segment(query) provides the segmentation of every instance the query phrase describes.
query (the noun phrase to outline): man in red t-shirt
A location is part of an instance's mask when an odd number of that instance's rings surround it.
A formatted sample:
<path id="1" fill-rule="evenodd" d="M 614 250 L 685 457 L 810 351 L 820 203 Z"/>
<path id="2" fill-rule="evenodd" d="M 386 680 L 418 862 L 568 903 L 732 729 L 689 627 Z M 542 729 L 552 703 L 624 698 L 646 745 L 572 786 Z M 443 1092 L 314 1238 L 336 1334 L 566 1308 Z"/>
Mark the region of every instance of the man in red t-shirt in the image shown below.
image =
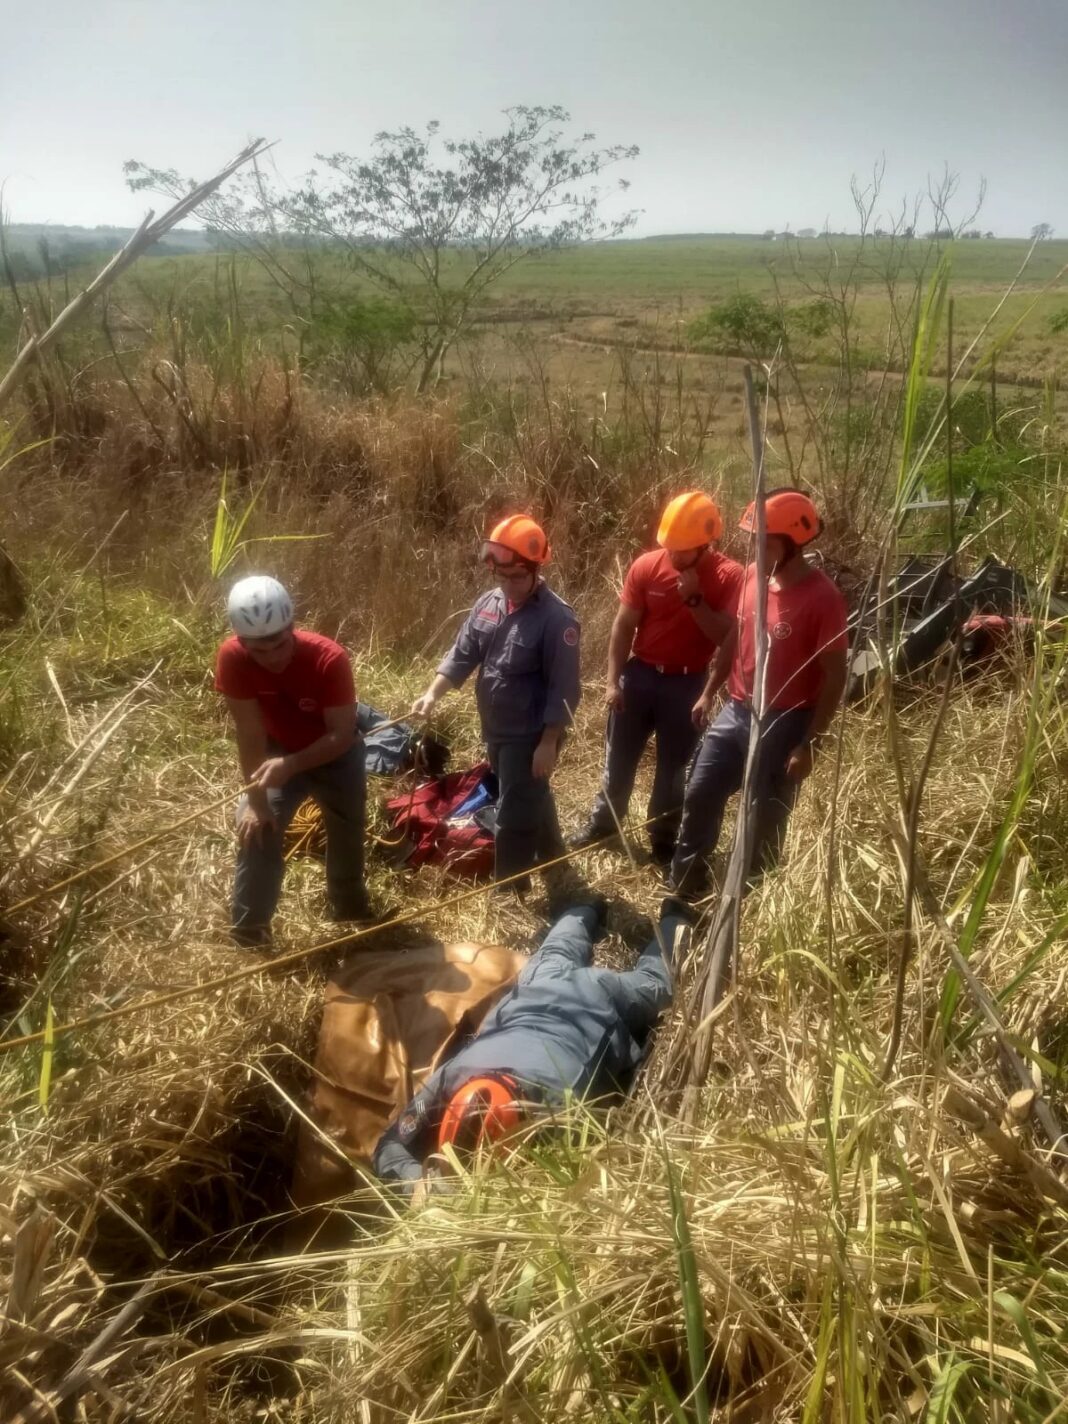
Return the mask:
<path id="1" fill-rule="evenodd" d="M 847 612 L 844 598 L 830 579 L 806 562 L 801 551 L 823 528 L 813 503 L 800 491 L 780 488 L 766 495 L 767 560 L 770 571 L 767 592 L 767 648 L 764 709 L 753 791 L 756 821 L 750 869 L 766 869 L 776 861 L 798 788 L 812 770 L 814 745 L 829 727 L 841 701 L 847 674 Z M 739 603 L 736 632 L 713 664 L 705 690 L 693 709 L 695 723 L 706 726 L 719 688 L 727 681 L 728 699 L 716 720 L 708 727 L 687 784 L 679 837 L 671 874 L 674 890 L 692 899 L 704 892 L 707 882 L 707 856 L 715 846 L 727 800 L 742 784 L 749 742 L 756 660 L 755 615 L 758 590 L 755 567 L 748 567 Z M 751 504 L 739 526 L 751 534 L 756 526 Z"/>
<path id="2" fill-rule="evenodd" d="M 671 864 L 679 825 L 686 770 L 700 735 L 690 716 L 715 649 L 732 633 L 736 597 L 743 577 L 740 566 L 712 548 L 722 533 L 722 518 L 714 502 L 702 492 L 690 491 L 675 497 L 665 509 L 657 537 L 660 548 L 637 557 L 627 573 L 609 643 L 606 701 L 609 711 L 603 784 L 586 827 L 569 840 L 572 847 L 591 845 L 612 837 L 626 816 L 640 759 L 652 733 L 656 735 L 656 768 L 648 809 L 652 856 L 659 864 Z"/>
<path id="3" fill-rule="evenodd" d="M 217 654 L 215 688 L 224 696 L 235 727 L 242 778 L 252 786 L 240 802 L 236 821 L 239 845 L 233 897 L 233 937 L 240 946 L 268 945 L 284 872 L 283 844 L 285 829 L 300 804 L 310 796 L 321 808 L 327 835 L 326 872 L 329 916 L 337 922 L 370 918 L 364 884 L 365 778 L 363 750 L 356 733 L 356 695 L 348 654 L 334 640 L 293 627 L 293 606 L 283 586 L 272 578 L 258 576 L 240 580 L 231 591 L 227 608 L 235 635 L 222 643 Z"/>

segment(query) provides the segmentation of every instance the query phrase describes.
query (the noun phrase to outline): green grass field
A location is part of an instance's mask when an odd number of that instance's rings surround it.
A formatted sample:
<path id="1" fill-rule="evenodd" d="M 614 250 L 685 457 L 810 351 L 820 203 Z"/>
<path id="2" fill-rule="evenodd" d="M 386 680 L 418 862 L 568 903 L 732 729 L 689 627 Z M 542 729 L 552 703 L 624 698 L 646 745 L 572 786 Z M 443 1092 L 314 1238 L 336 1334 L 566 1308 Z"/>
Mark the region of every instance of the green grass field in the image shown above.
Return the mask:
<path id="1" fill-rule="evenodd" d="M 463 344 L 495 377 L 523 381 L 533 339 L 537 357 L 557 385 L 571 386 L 581 394 L 599 393 L 611 384 L 604 362 L 605 348 L 628 347 L 640 352 L 684 349 L 687 324 L 710 307 L 745 292 L 771 302 L 777 291 L 788 305 L 813 301 L 812 293 L 851 280 L 856 290 L 855 324 L 864 363 L 874 369 L 883 365 L 888 312 L 885 271 L 893 250 L 890 240 L 839 238 L 770 241 L 753 237 L 698 236 L 622 240 L 575 246 L 520 262 L 490 289 L 478 310 L 475 333 Z M 1068 331 L 1055 331 L 1055 319 L 1068 309 L 1068 240 L 1038 243 L 1028 260 L 1029 242 L 1012 239 L 957 240 L 950 253 L 958 351 L 979 331 L 1011 284 L 1017 283 L 1001 309 L 995 331 L 1013 335 L 998 359 L 1004 381 L 1034 384 L 1058 374 L 1068 356 Z M 239 319 L 246 335 L 271 346 L 299 338 L 301 322 L 281 290 L 254 259 L 244 254 L 146 258 L 120 287 L 116 300 L 139 322 L 166 320 L 175 309 L 191 311 L 202 325 Z M 342 259 L 320 261 L 319 281 L 337 297 L 369 295 L 370 289 Z M 931 243 L 918 239 L 895 250 L 902 255 L 902 282 L 914 283 L 932 270 L 937 256 Z M 833 341 L 812 344 L 812 360 L 836 360 Z M 527 359 L 517 358 L 515 338 L 528 342 Z"/>

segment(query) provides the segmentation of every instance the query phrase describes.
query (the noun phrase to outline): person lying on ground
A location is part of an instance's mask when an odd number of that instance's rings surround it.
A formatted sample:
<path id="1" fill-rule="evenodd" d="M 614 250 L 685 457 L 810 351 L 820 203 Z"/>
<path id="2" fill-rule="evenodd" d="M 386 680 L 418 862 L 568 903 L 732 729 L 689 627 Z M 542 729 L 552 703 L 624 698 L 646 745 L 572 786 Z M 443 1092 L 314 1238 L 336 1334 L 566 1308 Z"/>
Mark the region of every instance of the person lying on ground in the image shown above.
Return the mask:
<path id="1" fill-rule="evenodd" d="M 664 955 L 671 954 L 677 929 L 691 920 L 685 905 L 665 899 L 658 931 L 630 970 L 619 971 L 593 966 L 593 944 L 605 932 L 607 907 L 602 896 L 589 903 L 574 905 L 560 915 L 511 988 L 486 1016 L 478 1032 L 442 1063 L 380 1139 L 373 1158 L 374 1172 L 384 1181 L 410 1193 L 424 1175 L 429 1160 L 447 1144 L 459 1151 L 473 1151 L 480 1141 L 500 1138 L 534 1117 L 549 1117 L 574 1100 L 589 1102 L 626 1092 L 646 1051 L 651 1031 L 672 997 L 672 970 Z"/>
<path id="2" fill-rule="evenodd" d="M 655 775 L 648 807 L 650 844 L 654 861 L 667 868 L 674 856 L 687 770 L 700 735 L 691 711 L 701 694 L 713 653 L 731 634 L 744 570 L 714 547 L 723 533 L 723 521 L 715 502 L 703 492 L 691 491 L 676 496 L 665 508 L 657 536 L 658 549 L 640 555 L 627 571 L 609 641 L 606 698 L 608 717 L 603 783 L 586 826 L 568 840 L 574 849 L 611 839 L 626 816 L 640 759 L 651 735 L 656 737 Z"/>
<path id="3" fill-rule="evenodd" d="M 544 533 L 531 517 L 516 514 L 498 523 L 482 546 L 481 557 L 492 571 L 498 586 L 478 599 L 429 688 L 413 703 L 412 715 L 428 716 L 446 692 L 458 687 L 477 669 L 476 699 L 489 759 L 499 783 L 495 838 L 495 879 L 521 876 L 514 888 L 529 888 L 528 871 L 565 853 L 550 783 L 567 727 L 571 724 L 580 698 L 579 622 L 570 606 L 548 588 L 540 572 L 551 553 Z"/>
<path id="4" fill-rule="evenodd" d="M 243 781 L 252 785 L 239 802 L 237 813 L 238 852 L 232 904 L 233 939 L 241 946 L 268 945 L 284 874 L 284 831 L 300 805 L 310 796 L 321 809 L 326 831 L 326 880 L 329 918 L 341 922 L 371 918 L 364 882 L 366 787 L 363 753 L 356 731 L 356 693 L 348 654 L 337 642 L 316 633 L 295 628 L 292 602 L 280 582 L 264 575 L 241 579 L 231 590 L 227 607 L 234 635 L 221 643 L 216 660 L 215 689 L 223 695 L 236 731 L 238 759 Z"/>
<path id="5" fill-rule="evenodd" d="M 778 859 L 790 812 L 802 781 L 810 774 L 818 741 L 828 729 L 841 701 L 847 674 L 847 608 L 842 594 L 827 576 L 806 561 L 801 550 L 821 533 L 822 524 L 812 501 L 800 491 L 783 487 L 766 495 L 767 611 L 767 656 L 764 713 L 755 768 L 754 798 L 755 826 L 750 873 L 770 868 Z M 686 787 L 678 844 L 670 875 L 674 892 L 694 899 L 707 891 L 707 857 L 716 845 L 727 800 L 741 788 L 748 749 L 756 662 L 755 624 L 758 590 L 755 564 L 747 567 L 735 633 L 715 657 L 704 692 L 692 711 L 697 725 L 706 729 Z M 708 725 L 716 695 L 726 680 L 728 697 L 717 718 Z M 751 503 L 739 526 L 751 534 L 755 529 L 755 510 Z"/>

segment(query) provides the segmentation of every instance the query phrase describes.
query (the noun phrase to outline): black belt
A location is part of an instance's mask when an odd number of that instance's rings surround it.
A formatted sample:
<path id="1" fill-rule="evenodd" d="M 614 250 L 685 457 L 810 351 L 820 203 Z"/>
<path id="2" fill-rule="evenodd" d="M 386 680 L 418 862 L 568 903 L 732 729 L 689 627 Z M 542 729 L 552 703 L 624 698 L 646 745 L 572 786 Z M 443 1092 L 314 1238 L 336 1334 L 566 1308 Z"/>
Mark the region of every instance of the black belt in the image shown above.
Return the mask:
<path id="1" fill-rule="evenodd" d="M 671 667 L 661 664 L 655 664 L 647 663 L 646 665 L 651 667 L 660 674 L 672 676 L 697 674 L 706 670 L 707 665 L 691 667 L 686 666 L 678 667 Z"/>

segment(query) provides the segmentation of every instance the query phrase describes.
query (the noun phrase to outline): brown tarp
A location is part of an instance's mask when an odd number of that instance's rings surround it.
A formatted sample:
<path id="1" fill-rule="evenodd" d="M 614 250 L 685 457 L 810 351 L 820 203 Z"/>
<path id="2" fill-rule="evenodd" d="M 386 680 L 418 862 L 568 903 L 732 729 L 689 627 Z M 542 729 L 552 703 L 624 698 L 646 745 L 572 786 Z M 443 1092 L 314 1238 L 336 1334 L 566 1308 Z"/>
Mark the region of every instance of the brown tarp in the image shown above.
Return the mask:
<path id="1" fill-rule="evenodd" d="M 367 1167 L 382 1130 L 409 1100 L 456 1035 L 472 1032 L 525 962 L 524 956 L 498 946 L 435 943 L 410 949 L 363 952 L 345 962 L 326 986 L 323 1016 L 307 1113 L 314 1126 L 301 1122 L 292 1191 L 295 1206 L 304 1210 L 344 1194 L 357 1179 L 357 1168 Z"/>

